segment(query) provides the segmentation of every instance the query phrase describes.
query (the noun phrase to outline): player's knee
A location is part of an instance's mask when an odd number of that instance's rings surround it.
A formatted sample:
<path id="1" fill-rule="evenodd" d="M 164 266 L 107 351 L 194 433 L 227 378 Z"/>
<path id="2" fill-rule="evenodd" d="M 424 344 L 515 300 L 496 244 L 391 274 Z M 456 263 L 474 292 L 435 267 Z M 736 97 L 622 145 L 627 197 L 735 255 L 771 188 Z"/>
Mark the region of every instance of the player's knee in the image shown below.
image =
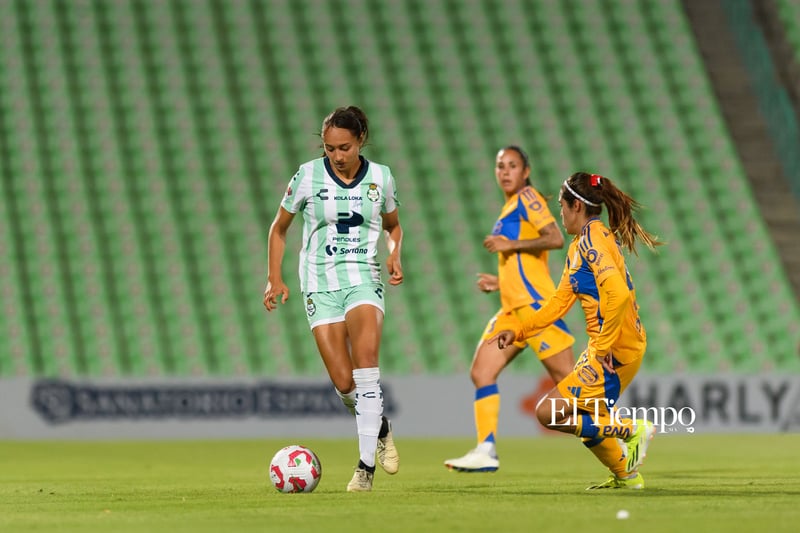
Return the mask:
<path id="1" fill-rule="evenodd" d="M 567 377 L 571 373 L 572 367 L 566 368 L 556 369 L 552 374 L 553 381 L 557 384 Z"/>
<path id="2" fill-rule="evenodd" d="M 545 427 L 552 429 L 565 423 L 565 417 L 562 410 L 560 410 L 557 404 L 559 399 L 548 396 L 544 396 L 537 405 L 535 413 L 538 421 Z"/>
<path id="3" fill-rule="evenodd" d="M 331 379 L 335 388 L 342 394 L 347 394 L 353 391 L 356 386 L 353 377 L 351 373 L 347 375 L 342 374 L 340 375 L 332 375 Z"/>
<path id="4" fill-rule="evenodd" d="M 473 366 L 470 371 L 470 377 L 473 384 L 476 388 L 479 388 L 493 384 L 497 382 L 498 373 L 490 369 L 483 367 L 477 367 Z"/>
<path id="5" fill-rule="evenodd" d="M 470 371 L 470 378 L 473 384 L 476 388 L 482 386 L 481 383 L 483 379 L 481 371 L 473 367 Z"/>
<path id="6" fill-rule="evenodd" d="M 539 402 L 536 408 L 536 416 L 538 420 L 543 426 L 548 427 L 551 425 L 552 419 L 549 398 L 545 397 Z"/>

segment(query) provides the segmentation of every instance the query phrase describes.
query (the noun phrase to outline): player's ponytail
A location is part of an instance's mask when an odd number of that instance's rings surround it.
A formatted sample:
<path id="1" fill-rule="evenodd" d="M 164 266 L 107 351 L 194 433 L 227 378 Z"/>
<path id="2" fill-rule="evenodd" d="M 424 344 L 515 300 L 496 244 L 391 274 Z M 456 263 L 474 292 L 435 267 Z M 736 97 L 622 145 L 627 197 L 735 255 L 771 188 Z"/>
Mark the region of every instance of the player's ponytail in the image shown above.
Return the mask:
<path id="1" fill-rule="evenodd" d="M 609 227 L 621 244 L 635 254 L 637 253 L 635 245 L 637 239 L 644 243 L 647 247 L 652 249 L 663 244 L 658 237 L 647 232 L 633 216 L 634 212 L 641 208 L 639 203 L 620 189 L 609 179 L 600 175 L 577 172 L 570 176 L 564 183 L 562 197 L 571 204 L 576 200 L 583 202 L 586 206 L 586 213 L 590 216 L 597 216 L 601 214 L 604 203 L 608 210 Z"/>

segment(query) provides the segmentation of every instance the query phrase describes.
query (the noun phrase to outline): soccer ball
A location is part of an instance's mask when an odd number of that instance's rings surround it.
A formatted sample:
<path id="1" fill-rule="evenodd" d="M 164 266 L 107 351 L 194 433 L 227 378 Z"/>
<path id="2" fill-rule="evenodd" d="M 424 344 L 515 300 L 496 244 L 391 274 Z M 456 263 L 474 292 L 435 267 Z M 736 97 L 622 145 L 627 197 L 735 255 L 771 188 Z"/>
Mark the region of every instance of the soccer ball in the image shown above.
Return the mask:
<path id="1" fill-rule="evenodd" d="M 278 491 L 285 493 L 310 493 L 317 487 L 322 475 L 321 462 L 313 451 L 306 447 L 298 445 L 290 445 L 279 450 L 271 460 L 269 474 L 271 482 Z"/>

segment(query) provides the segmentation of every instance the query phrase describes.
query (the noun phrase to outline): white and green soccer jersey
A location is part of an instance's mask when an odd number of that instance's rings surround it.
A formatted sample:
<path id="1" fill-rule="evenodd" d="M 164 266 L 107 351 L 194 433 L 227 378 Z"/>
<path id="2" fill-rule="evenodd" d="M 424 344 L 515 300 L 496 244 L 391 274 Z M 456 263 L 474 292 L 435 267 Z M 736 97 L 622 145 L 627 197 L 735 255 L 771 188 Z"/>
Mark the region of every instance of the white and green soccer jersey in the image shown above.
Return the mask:
<path id="1" fill-rule="evenodd" d="M 335 175 L 327 156 L 304 163 L 290 182 L 281 205 L 290 213 L 303 213 L 303 243 L 300 252 L 299 276 L 302 291 L 306 293 L 338 290 L 381 280 L 381 266 L 377 258 L 378 240 L 383 231 L 381 213 L 392 213 L 398 205 L 394 180 L 389 167 L 361 158 L 361 168 L 352 183 L 346 184 Z"/>

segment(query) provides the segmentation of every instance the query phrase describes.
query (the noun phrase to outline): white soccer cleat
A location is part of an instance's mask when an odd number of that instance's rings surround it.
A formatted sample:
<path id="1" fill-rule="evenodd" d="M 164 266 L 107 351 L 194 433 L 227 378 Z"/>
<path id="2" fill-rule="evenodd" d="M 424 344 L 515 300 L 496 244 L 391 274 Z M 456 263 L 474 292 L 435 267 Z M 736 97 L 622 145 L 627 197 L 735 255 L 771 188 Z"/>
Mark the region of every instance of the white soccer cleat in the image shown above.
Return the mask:
<path id="1" fill-rule="evenodd" d="M 391 474 L 397 473 L 399 469 L 399 455 L 393 440 L 393 436 L 391 423 L 386 417 L 382 417 L 388 427 L 388 432 L 385 437 L 377 439 L 377 461 L 386 473 Z"/>
<path id="2" fill-rule="evenodd" d="M 362 468 L 356 468 L 353 477 L 347 486 L 347 492 L 368 492 L 372 490 L 372 486 L 374 474 Z"/>
<path id="3" fill-rule="evenodd" d="M 459 458 L 445 460 L 444 464 L 448 469 L 460 472 L 496 472 L 499 468 L 499 460 L 498 458 L 476 448 Z"/>

